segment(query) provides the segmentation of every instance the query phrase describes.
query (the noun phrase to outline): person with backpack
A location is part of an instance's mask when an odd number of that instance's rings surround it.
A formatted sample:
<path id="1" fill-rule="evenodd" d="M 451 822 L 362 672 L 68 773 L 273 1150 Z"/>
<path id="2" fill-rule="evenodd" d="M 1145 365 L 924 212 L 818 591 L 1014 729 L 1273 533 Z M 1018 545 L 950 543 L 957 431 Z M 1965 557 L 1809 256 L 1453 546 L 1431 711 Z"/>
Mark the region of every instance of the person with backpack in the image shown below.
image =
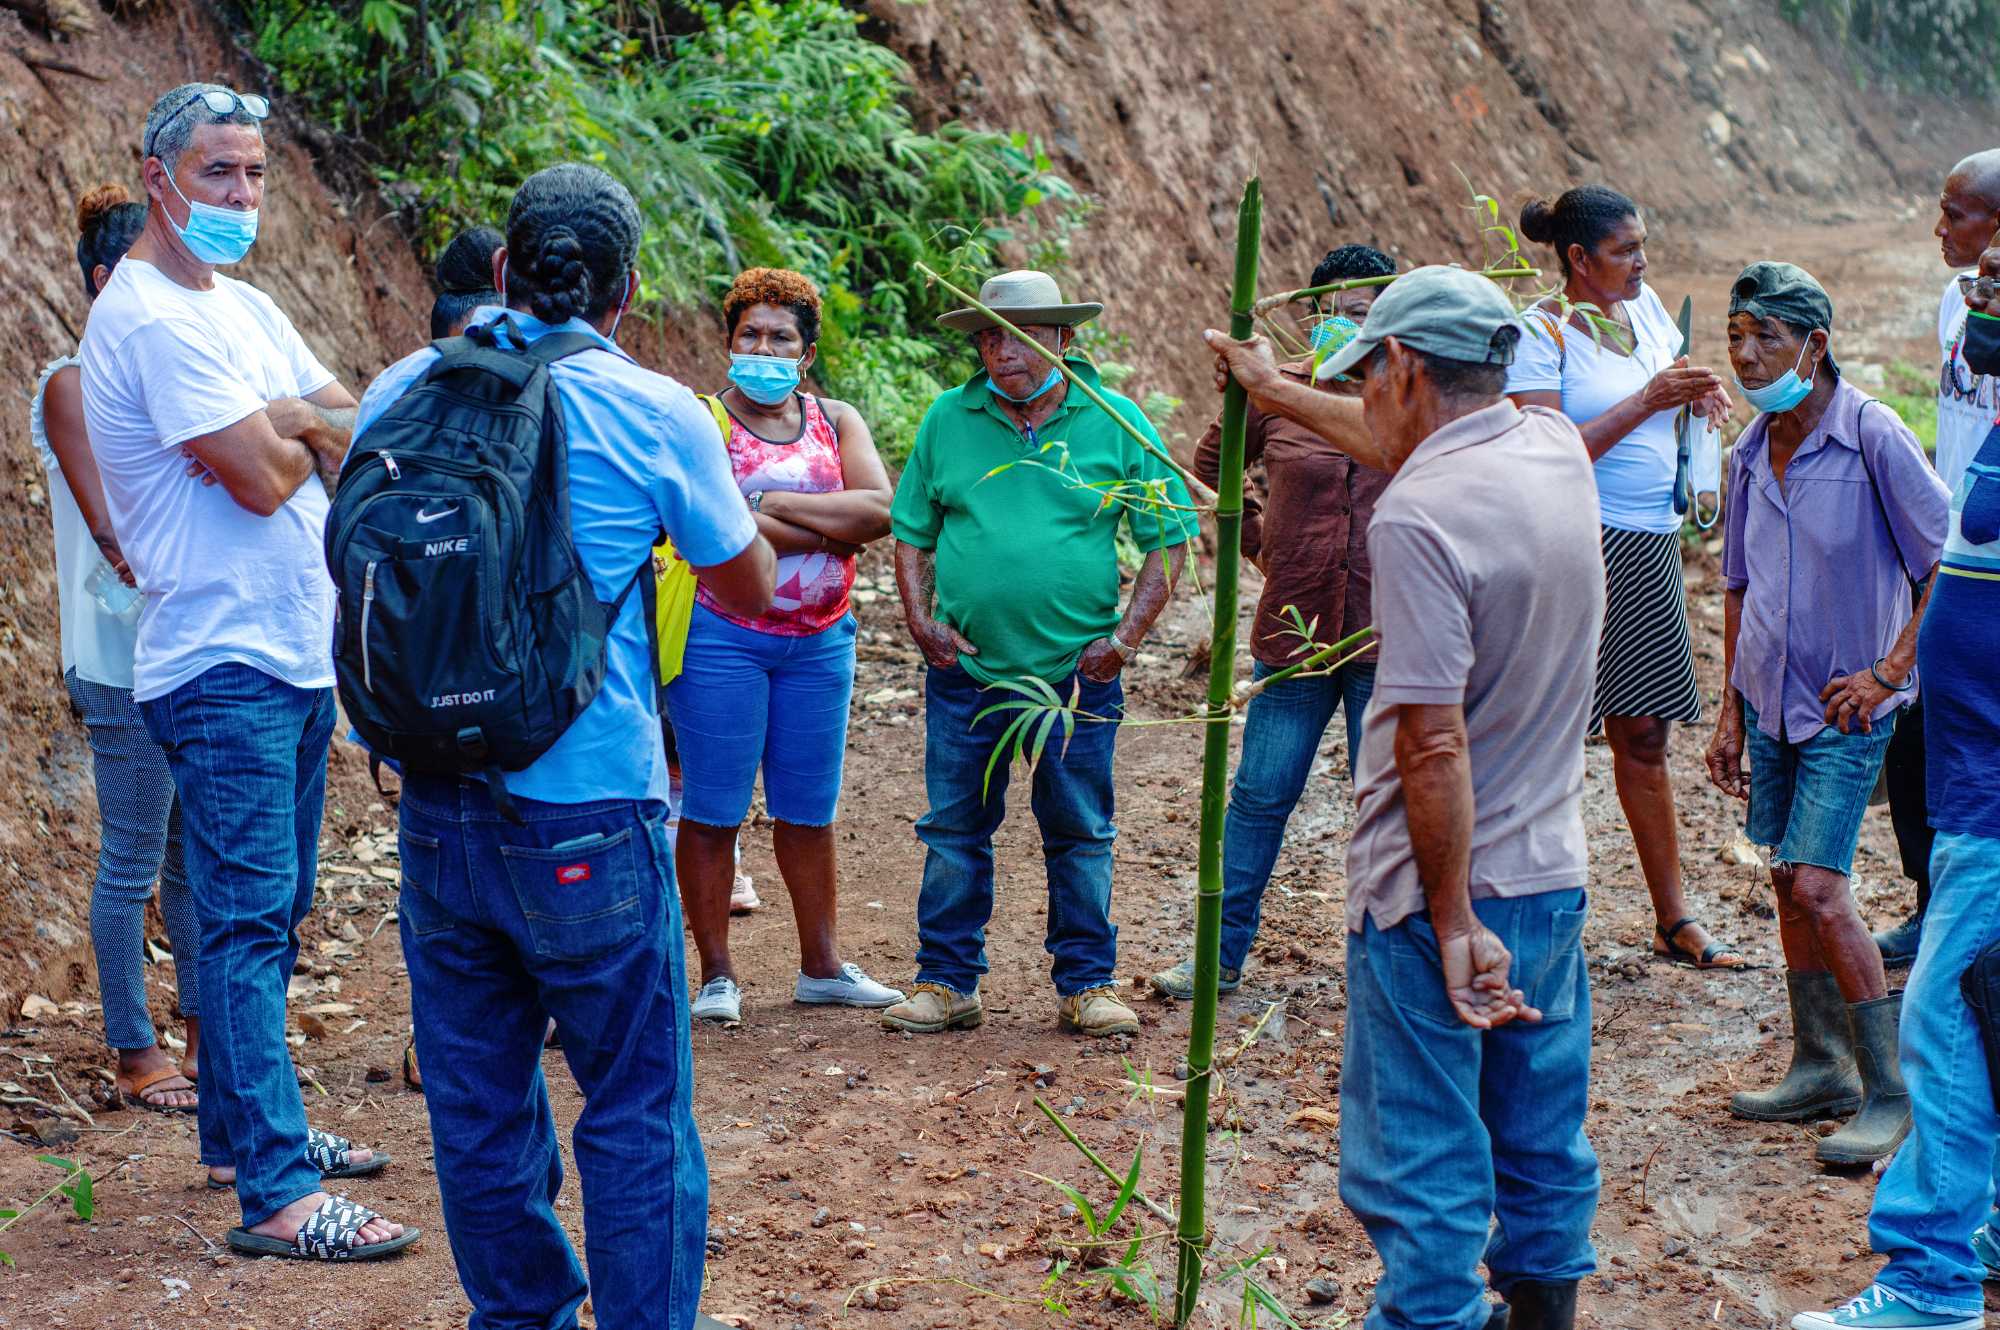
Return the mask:
<path id="1" fill-rule="evenodd" d="M 775 557 L 738 490 L 712 414 L 685 386 L 638 366 L 612 339 L 638 288 L 642 219 L 628 191 L 602 169 L 572 162 L 536 172 L 515 193 L 493 275 L 504 306 L 480 308 L 466 334 L 400 360 L 369 386 L 335 503 L 326 548 L 343 607 L 335 646 L 343 703 L 375 755 L 402 762 L 400 926 L 445 1222 L 458 1272 L 480 1324 L 567 1326 L 587 1296 L 605 1330 L 692 1325 L 703 1278 L 708 1176 L 694 1117 L 682 923 L 676 898 L 651 620 L 654 547 L 664 532 L 727 613 L 755 619 L 770 605 Z M 588 1282 L 552 1206 L 564 1171 L 539 1057 L 551 1015 L 585 1101 L 574 1132 L 590 1270 Z"/>
<path id="2" fill-rule="evenodd" d="M 696 1019 L 739 1021 L 741 993 L 727 948 L 738 831 L 748 812 L 761 765 L 778 864 L 793 904 L 802 951 L 794 1002 L 885 1008 L 905 997 L 841 958 L 836 931 L 836 821 L 855 668 L 857 624 L 848 606 L 856 556 L 868 542 L 889 534 L 893 488 L 858 409 L 799 391 L 817 356 L 821 297 L 811 280 L 787 269 L 752 268 L 739 275 L 722 302 L 732 384 L 716 397 L 735 479 L 760 530 L 779 556 L 773 605 L 760 617 L 731 614 L 704 585 L 692 609 L 681 672 L 668 686 L 668 701 L 684 776 L 677 849 L 683 902 L 702 964 L 702 985 L 691 1009 Z"/>
<path id="3" fill-rule="evenodd" d="M 205 1034 L 199 1045 L 201 1158 L 215 1187 L 236 1187 L 244 1221 L 226 1239 L 238 1251 L 319 1260 L 370 1259 L 404 1249 L 419 1235 L 321 1187 L 321 1179 L 379 1172 L 388 1158 L 309 1128 L 286 1038 L 286 992 L 315 887 L 329 745 L 335 714 L 328 646 L 334 631 L 334 596 L 321 551 L 329 497 L 316 481 L 345 455 L 355 403 L 268 295 L 216 271 L 243 258 L 255 240 L 267 162 L 259 125 L 270 109 L 264 98 L 211 84 L 184 84 L 157 101 L 143 126 L 142 174 L 150 201 L 145 226 L 94 301 L 80 350 L 83 411 L 110 519 L 145 601 L 133 656 L 133 693 L 151 738 L 164 750 L 181 806 L 186 865 L 200 930 L 199 977 Z"/>
<path id="4" fill-rule="evenodd" d="M 1756 1121 L 1813 1121 L 1852 1114 L 1845 1128 L 1816 1142 L 1819 1161 L 1848 1166 L 1870 1163 L 1894 1151 L 1910 1130 L 1910 1106 L 1898 1064 L 1899 995 L 1888 991 L 1881 954 L 1859 913 L 1849 882 L 1860 826 L 1902 706 L 1916 690 L 1916 642 L 1922 615 L 1912 613 L 1911 582 L 1930 578 L 1943 546 L 1951 498 L 1897 413 L 1842 378 L 1830 349 L 1832 306 L 1820 283 L 1795 265 L 1763 261 L 1746 268 L 1730 291 L 1729 351 L 1739 388 L 1760 414 L 1738 440 L 1725 483 L 1725 687 L 1707 763 L 1715 785 L 1748 804 L 1747 836 L 1768 848 L 1795 1035 L 1790 1065 L 1779 1085 L 1734 1094 L 1729 1111 Z"/>
<path id="5" fill-rule="evenodd" d="M 198 929 L 184 864 L 179 810 L 165 756 L 147 732 L 131 693 L 137 626 L 145 598 L 131 588 L 129 569 L 109 517 L 84 421 L 78 357 L 64 355 L 46 366 L 31 405 L 31 437 L 48 476 L 65 688 L 90 737 L 101 841 L 89 915 L 107 1039 L 116 1054 L 116 1087 L 125 1101 L 147 1109 L 194 1112 L 197 1104 L 195 1077 L 199 1046 Z M 79 200 L 77 257 L 85 293 L 93 302 L 145 225 L 148 210 L 119 185 L 107 183 Z M 178 1063 L 160 1049 L 146 1002 L 145 913 L 157 880 L 162 915 L 174 955 L 176 999 L 187 1029 L 187 1050 Z"/>

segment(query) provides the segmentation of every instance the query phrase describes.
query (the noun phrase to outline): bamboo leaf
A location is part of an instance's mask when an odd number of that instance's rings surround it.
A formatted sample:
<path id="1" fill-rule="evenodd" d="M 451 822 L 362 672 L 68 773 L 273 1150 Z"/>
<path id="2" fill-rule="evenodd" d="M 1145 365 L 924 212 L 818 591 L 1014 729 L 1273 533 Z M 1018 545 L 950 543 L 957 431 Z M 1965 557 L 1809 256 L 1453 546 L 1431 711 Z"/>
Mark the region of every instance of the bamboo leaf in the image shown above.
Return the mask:
<path id="1" fill-rule="evenodd" d="M 1126 1207 L 1137 1187 L 1143 1160 L 1143 1141 L 1133 1156 L 1132 1164 L 1125 1181 L 1104 1221 L 1107 1228 L 1115 1223 Z"/>

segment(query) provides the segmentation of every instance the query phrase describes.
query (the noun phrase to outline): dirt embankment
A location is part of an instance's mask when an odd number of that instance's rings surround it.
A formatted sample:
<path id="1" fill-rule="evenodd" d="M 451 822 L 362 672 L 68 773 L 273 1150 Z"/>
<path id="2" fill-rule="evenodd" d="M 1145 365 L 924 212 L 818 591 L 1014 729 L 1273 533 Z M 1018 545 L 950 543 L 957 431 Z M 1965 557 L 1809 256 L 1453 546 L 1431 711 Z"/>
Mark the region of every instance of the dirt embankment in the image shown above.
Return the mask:
<path id="1" fill-rule="evenodd" d="M 925 118 L 1040 133 L 1052 158 L 1105 209 L 1074 242 L 1070 264 L 1087 294 L 1109 304 L 1104 326 L 1132 338 L 1116 357 L 1139 365 L 1139 382 L 1190 399 L 1176 427 L 1194 431 L 1210 411 L 1206 360 L 1190 332 L 1225 317 L 1238 193 L 1248 175 L 1261 172 L 1265 188 L 1265 288 L 1304 282 L 1317 259 L 1339 242 L 1366 241 L 1411 262 L 1477 260 L 1480 247 L 1465 180 L 1504 203 L 1523 187 L 1549 194 L 1577 183 L 1604 182 L 1631 194 L 1647 212 L 1656 257 L 1686 268 L 1699 261 L 1703 230 L 1901 218 L 1923 225 L 1949 162 L 1994 140 L 1990 116 L 1884 89 L 1859 90 L 1846 57 L 1779 16 L 1774 1 L 1603 5 L 1584 0 L 1346 0 L 1330 3 L 1187 0 L 869 0 L 882 36 L 919 71 Z M 1770 255 L 1812 264 L 1811 250 Z"/>

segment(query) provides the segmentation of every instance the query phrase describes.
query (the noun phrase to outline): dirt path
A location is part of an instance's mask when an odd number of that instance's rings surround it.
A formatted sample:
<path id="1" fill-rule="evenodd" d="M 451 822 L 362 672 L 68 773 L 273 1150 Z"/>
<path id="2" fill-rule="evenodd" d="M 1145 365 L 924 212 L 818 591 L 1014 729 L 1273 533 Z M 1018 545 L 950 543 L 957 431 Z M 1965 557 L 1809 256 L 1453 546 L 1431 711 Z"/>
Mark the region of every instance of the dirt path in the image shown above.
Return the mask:
<path id="1" fill-rule="evenodd" d="M 748 1002 L 741 1027 L 696 1032 L 697 1108 L 712 1175 L 710 1314 L 761 1330 L 858 1323 L 888 1328 L 1144 1324 L 1144 1312 L 1049 1270 L 1084 1233 L 1061 1194 L 1029 1173 L 1067 1179 L 1100 1203 L 1112 1191 L 1033 1107 L 1033 1079 L 1081 1138 L 1119 1167 L 1144 1147 L 1143 1192 L 1172 1202 L 1178 1113 L 1124 1092 L 1122 1057 L 1169 1083 L 1186 1037 L 1186 1009 L 1140 1000 L 1146 1028 L 1118 1046 L 1057 1034 L 1041 938 L 1046 898 L 1035 833 L 1022 809 L 998 837 L 998 910 L 989 936 L 988 1023 L 976 1032 L 917 1038 L 883 1032 L 869 1013 L 815 1011 L 789 1003 L 797 940 L 764 829 L 745 828 L 745 860 L 768 904 L 734 928 Z M 1691 903 L 1765 969 L 1704 975 L 1647 961 L 1648 905 L 1600 745 L 1590 748 L 1587 812 L 1593 866 L 1589 949 L 1597 1035 L 1590 1133 L 1603 1163 L 1604 1193 L 1595 1232 L 1603 1269 L 1584 1286 L 1585 1327 L 1768 1326 L 1865 1285 L 1871 1177 L 1827 1174 L 1811 1161 L 1812 1130 L 1737 1122 L 1723 1110 L 1732 1088 L 1763 1083 L 1781 1071 L 1790 1044 L 1767 872 L 1716 861 L 1742 820 L 1699 773 L 1705 726 L 1676 732 L 1673 758 Z M 408 1029 L 408 992 L 395 939 L 392 822 L 345 759 L 330 803 L 321 907 L 305 930 L 312 966 L 292 1004 L 329 1032 L 298 1047 L 312 1121 L 393 1151 L 395 1167 L 351 1192 L 427 1234 L 413 1254 L 386 1264 L 335 1269 L 218 1256 L 209 1248 L 236 1219 L 233 1197 L 203 1188 L 189 1120 L 128 1110 L 98 1114 L 95 1130 L 53 1152 L 80 1156 L 98 1179 L 99 1215 L 88 1224 L 43 1206 L 0 1238 L 19 1266 L 0 1276 L 0 1326 L 462 1326 L 467 1313 L 442 1231 L 423 1100 L 392 1078 Z M 1349 808 L 1344 756 L 1332 741 L 1295 817 L 1267 901 L 1258 959 L 1222 1010 L 1224 1036 L 1244 1037 L 1269 1007 L 1278 1009 L 1227 1075 L 1222 1128 L 1210 1135 L 1211 1210 L 1223 1248 L 1246 1255 L 1273 1248 L 1259 1275 L 1305 1323 L 1332 1326 L 1363 1311 L 1380 1268 L 1359 1227 L 1338 1203 L 1336 1136 L 1293 1117 L 1305 1108 L 1335 1122 L 1344 998 L 1340 912 Z M 841 942 L 848 955 L 888 982 L 908 983 L 922 852 L 911 825 L 923 808 L 921 686 L 879 554 L 863 570 L 880 587 L 859 610 L 867 634 L 846 778 Z M 1171 963 L 1190 945 L 1198 739 L 1194 726 L 1127 729 L 1119 746 L 1120 827 L 1114 902 L 1124 981 Z M 73 1008 L 0 1036 L 0 1079 L 46 1095 L 26 1074 L 51 1067 L 79 1097 L 101 1055 L 96 1011 Z M 1205 638 L 1203 603 L 1183 597 L 1127 678 L 1135 716 L 1184 715 L 1198 695 L 1177 677 L 1190 648 Z M 1915 241 L 1860 227 L 1816 237 L 1847 241 L 1857 296 L 1894 276 L 1935 293 Z M 1856 891 L 1877 926 L 1910 908 L 1883 810 L 1864 828 Z M 1687 569 L 1704 694 L 1720 685 L 1720 584 L 1706 555 Z M 0 1203 L 18 1207 L 54 1179 L 29 1146 L 0 1145 Z M 580 1102 L 558 1052 L 544 1061 L 559 1118 L 572 1123 Z M 1235 1324 L 1234 1287 L 1214 1291 L 1200 1324 Z M 1663 294 L 1718 287 L 1715 274 L 1657 275 Z M 580 1237 L 582 1210 L 572 1183 L 556 1205 Z M 1330 1280 L 1335 1301 L 1309 1305 L 1304 1285 Z M 877 1308 L 863 1308 L 856 1290 L 885 1279 Z M 171 961 L 153 966 L 165 1015 Z M 1152 1244 L 1162 1278 L 1170 1281 L 1171 1252 Z M 21 1107 L 22 1129 L 50 1123 Z"/>

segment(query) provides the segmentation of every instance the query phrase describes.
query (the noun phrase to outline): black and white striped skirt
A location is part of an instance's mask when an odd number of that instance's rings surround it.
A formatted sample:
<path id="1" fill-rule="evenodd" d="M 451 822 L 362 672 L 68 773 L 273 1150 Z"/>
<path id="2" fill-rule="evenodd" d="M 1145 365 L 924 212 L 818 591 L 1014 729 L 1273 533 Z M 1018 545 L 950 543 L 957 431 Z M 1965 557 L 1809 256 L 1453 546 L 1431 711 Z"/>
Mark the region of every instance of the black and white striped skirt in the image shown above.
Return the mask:
<path id="1" fill-rule="evenodd" d="M 1677 532 L 1642 532 L 1603 527 L 1602 549 L 1606 572 L 1607 600 L 1592 716 L 1593 731 L 1604 716 L 1658 717 L 1690 723 L 1702 719 L 1701 700 L 1695 677 Z"/>

